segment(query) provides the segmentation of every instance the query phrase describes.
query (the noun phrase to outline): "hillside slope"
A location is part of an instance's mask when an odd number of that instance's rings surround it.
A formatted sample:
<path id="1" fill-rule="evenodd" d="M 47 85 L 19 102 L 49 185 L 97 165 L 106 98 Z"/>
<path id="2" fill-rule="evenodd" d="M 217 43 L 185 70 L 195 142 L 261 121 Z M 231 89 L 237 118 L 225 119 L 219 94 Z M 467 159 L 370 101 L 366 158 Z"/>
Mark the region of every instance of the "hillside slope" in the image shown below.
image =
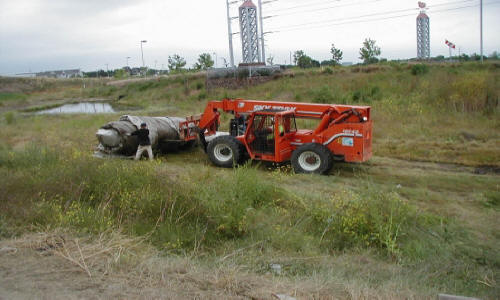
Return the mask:
<path id="1" fill-rule="evenodd" d="M 500 126 L 498 107 L 500 67 L 494 64 L 431 65 L 416 73 L 411 65 L 381 65 L 332 69 L 294 70 L 293 74 L 261 85 L 233 90 L 204 90 L 204 78 L 190 75 L 136 82 L 118 87 L 102 81 L 76 80 L 62 81 L 40 80 L 21 82 L 0 78 L 0 108 L 3 114 L 0 133 L 0 233 L 3 246 L 19 249 L 18 253 L 0 252 L 0 261 L 33 257 L 33 237 L 28 232 L 48 232 L 51 237 L 61 235 L 71 246 L 73 261 L 65 259 L 78 281 L 90 273 L 90 279 L 112 284 L 124 272 L 129 272 L 132 280 L 161 276 L 128 258 L 115 260 L 111 269 L 104 268 L 100 260 L 84 267 L 85 257 L 98 253 L 102 237 L 119 233 L 125 239 L 141 239 L 141 246 L 129 251 L 157 257 L 159 265 L 179 261 L 190 266 L 180 282 L 186 283 L 187 295 L 218 295 L 229 298 L 271 298 L 271 293 L 283 293 L 307 299 L 351 298 L 429 298 L 440 292 L 494 299 L 499 296 L 500 264 L 499 208 Z M 99 160 L 92 158 L 96 128 L 120 115 L 39 115 L 29 112 L 39 108 L 91 98 L 107 98 L 138 115 L 191 115 L 202 111 L 207 100 L 224 97 L 371 105 L 374 122 L 374 159 L 364 164 L 337 163 L 328 176 L 295 175 L 289 167 L 262 163 L 251 163 L 234 170 L 214 168 L 200 149 L 168 154 L 151 163 L 122 160 Z M 79 258 L 74 239 L 85 240 L 83 257 Z M 0 272 L 13 271 L 20 265 L 2 263 Z M 218 269 L 211 280 L 204 282 L 200 277 Z M 281 274 L 274 274 L 270 264 L 280 264 Z M 89 285 L 81 288 L 88 293 L 97 286 Z M 31 241 L 20 245 L 14 236 Z M 60 245 L 49 251 L 65 253 Z M 155 288 L 160 281 L 151 281 L 151 288 Z"/>

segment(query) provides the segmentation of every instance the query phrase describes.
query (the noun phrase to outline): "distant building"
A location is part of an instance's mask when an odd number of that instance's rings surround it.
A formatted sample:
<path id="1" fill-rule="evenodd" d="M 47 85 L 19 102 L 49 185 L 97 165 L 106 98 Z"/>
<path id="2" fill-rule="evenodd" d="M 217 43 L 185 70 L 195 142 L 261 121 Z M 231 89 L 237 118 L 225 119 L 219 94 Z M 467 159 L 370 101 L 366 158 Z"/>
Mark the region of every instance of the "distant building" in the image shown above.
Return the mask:
<path id="1" fill-rule="evenodd" d="M 141 68 L 129 68 L 129 71 L 128 69 L 130 76 L 140 76 L 142 72 L 141 73 Z"/>
<path id="2" fill-rule="evenodd" d="M 79 69 L 74 69 L 72 70 L 62 70 L 50 71 L 40 72 L 36 73 L 36 77 L 55 78 L 72 78 L 83 77 L 83 72 Z"/>
<path id="3" fill-rule="evenodd" d="M 15 74 L 16 77 L 36 77 L 36 73 L 18 73 L 20 74 Z"/>
<path id="4" fill-rule="evenodd" d="M 344 62 L 343 61 L 342 66 L 349 66 L 353 65 L 353 62 Z"/>

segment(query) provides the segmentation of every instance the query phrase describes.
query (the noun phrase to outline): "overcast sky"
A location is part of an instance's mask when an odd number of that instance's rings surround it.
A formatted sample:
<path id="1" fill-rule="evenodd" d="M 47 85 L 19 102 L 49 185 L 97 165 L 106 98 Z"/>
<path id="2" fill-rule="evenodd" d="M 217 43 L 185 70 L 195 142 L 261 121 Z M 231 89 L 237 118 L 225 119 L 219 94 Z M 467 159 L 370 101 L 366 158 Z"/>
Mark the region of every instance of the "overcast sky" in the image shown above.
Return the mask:
<path id="1" fill-rule="evenodd" d="M 107 63 L 111 69 L 125 66 L 128 55 L 130 66 L 141 66 L 140 39 L 149 41 L 144 45 L 144 55 L 147 66 L 161 68 L 162 64 L 166 67 L 168 56 L 177 53 L 186 58 L 190 67 L 195 62 L 198 54 L 204 52 L 217 53 L 219 67 L 228 55 L 226 0 L 0 0 L 0 75 L 49 70 L 78 68 L 87 71 L 106 68 Z M 416 32 L 417 0 L 280 0 L 264 5 L 264 15 L 273 16 L 264 21 L 264 30 L 275 32 L 267 35 L 266 53 L 275 57 L 275 63 L 289 63 L 289 52 L 301 49 L 317 60 L 329 59 L 329 48 L 333 43 L 344 52 L 344 61 L 357 62 L 362 41 L 368 37 L 375 39 L 382 50 L 382 56 L 389 59 L 416 57 Z M 479 0 L 428 0 L 427 4 L 431 27 L 431 55 L 448 55 L 448 49 L 444 43 L 445 39 L 452 41 L 465 53 L 479 52 Z M 485 55 L 500 49 L 500 0 L 484 0 L 484 43 Z M 235 59 L 238 63 L 241 58 L 241 41 L 236 34 L 234 40 Z M 233 20 L 233 32 L 239 32 L 238 21 Z M 231 14 L 237 16 L 237 5 L 232 5 Z"/>

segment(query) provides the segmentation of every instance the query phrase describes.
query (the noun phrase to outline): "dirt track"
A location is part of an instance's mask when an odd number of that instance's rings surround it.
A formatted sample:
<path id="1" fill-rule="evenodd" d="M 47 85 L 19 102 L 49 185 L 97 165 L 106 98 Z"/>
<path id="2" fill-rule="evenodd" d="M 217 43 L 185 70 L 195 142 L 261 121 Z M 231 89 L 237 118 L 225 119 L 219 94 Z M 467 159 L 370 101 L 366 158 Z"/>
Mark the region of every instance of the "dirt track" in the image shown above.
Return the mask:
<path id="1" fill-rule="evenodd" d="M 136 252 L 132 254 L 140 262 L 136 264 L 120 263 L 119 267 L 112 267 L 113 261 L 122 257 L 133 247 L 126 239 L 118 241 L 123 244 L 116 248 L 107 244 L 100 245 L 95 241 L 84 240 L 78 243 L 78 251 L 69 245 L 79 239 L 63 238 L 58 234 L 33 234 L 14 239 L 0 241 L 0 299 L 210 299 L 274 299 L 271 293 L 286 290 L 295 290 L 289 282 L 288 287 L 270 279 L 271 275 L 254 276 L 227 265 L 219 269 L 211 270 L 190 264 L 188 259 L 176 257 L 159 257 L 153 252 L 142 253 Z M 316 299 L 329 299 L 330 291 L 325 290 L 323 295 Z M 315 291 L 308 291 L 302 295 L 313 295 Z M 53 243 L 54 236 L 62 242 Z M 90 248 L 93 252 L 89 253 Z"/>

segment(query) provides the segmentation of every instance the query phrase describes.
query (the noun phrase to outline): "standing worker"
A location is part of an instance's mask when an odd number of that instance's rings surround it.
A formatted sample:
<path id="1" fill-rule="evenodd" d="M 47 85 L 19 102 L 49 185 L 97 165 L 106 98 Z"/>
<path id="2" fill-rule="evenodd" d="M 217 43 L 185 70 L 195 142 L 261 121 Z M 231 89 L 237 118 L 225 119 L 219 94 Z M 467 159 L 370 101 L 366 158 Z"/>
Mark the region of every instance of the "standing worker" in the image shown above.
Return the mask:
<path id="1" fill-rule="evenodd" d="M 139 160 L 142 155 L 143 151 L 147 151 L 149 159 L 149 160 L 153 160 L 153 156 L 150 138 L 149 137 L 149 130 L 146 123 L 142 123 L 139 130 L 136 131 L 130 134 L 133 136 L 137 136 L 138 137 L 139 145 L 136 153 L 135 160 Z"/>

